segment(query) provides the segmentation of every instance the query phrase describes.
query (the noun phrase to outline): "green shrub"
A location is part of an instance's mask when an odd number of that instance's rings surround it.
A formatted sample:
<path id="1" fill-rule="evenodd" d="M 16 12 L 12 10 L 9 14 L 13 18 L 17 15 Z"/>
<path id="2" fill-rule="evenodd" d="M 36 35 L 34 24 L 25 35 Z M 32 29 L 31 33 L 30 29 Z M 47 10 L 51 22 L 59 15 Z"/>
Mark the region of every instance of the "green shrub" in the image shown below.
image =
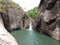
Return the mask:
<path id="1" fill-rule="evenodd" d="M 38 7 L 36 7 L 32 9 L 28 11 L 27 10 L 27 14 L 34 19 L 35 19 L 36 15 L 37 15 Z"/>

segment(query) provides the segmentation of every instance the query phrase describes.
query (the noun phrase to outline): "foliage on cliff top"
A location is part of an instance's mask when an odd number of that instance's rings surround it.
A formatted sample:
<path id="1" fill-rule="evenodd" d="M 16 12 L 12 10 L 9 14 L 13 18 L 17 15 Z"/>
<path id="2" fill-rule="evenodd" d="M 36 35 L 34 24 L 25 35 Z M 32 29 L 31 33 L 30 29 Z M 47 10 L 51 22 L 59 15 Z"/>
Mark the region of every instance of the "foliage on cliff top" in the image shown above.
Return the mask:
<path id="1" fill-rule="evenodd" d="M 4 4 L 4 0 L 0 0 L 0 12 L 6 13 L 6 5 Z"/>
<path id="2" fill-rule="evenodd" d="M 27 14 L 31 17 L 33 18 L 31 19 L 35 19 L 36 15 L 37 15 L 38 7 L 36 7 L 32 9 L 28 11 L 27 10 Z"/>
<path id="3" fill-rule="evenodd" d="M 0 13 L 6 13 L 6 8 L 7 10 L 6 5 L 11 8 L 15 8 L 22 9 L 20 6 L 11 0 L 9 0 L 9 2 L 6 1 L 8 0 L 0 0 Z M 7 3 L 8 3 L 8 4 L 7 5 Z"/>

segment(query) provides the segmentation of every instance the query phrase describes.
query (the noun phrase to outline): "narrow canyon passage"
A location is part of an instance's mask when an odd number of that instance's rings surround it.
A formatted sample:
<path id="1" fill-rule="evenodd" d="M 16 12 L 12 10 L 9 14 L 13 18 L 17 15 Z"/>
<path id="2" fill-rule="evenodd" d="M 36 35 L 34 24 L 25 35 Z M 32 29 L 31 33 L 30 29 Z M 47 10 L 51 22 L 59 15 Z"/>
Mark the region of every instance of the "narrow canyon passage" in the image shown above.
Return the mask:
<path id="1" fill-rule="evenodd" d="M 36 0 L 24 0 L 26 1 L 22 0 L 14 0 L 16 1 L 12 0 L 0 0 L 0 45 L 60 45 L 60 42 L 57 41 L 60 41 L 60 0 L 38 0 L 40 1 Z M 48 34 L 50 36 L 47 36 Z M 46 33 L 47 35 L 45 35 Z M 20 5 L 21 4 L 23 5 Z"/>

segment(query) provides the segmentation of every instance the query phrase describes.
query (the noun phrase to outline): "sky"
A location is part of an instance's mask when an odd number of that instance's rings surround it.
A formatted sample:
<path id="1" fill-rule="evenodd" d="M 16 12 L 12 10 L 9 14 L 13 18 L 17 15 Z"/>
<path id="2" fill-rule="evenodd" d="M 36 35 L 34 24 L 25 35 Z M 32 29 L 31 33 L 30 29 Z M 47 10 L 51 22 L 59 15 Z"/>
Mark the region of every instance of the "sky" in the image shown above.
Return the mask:
<path id="1" fill-rule="evenodd" d="M 21 6 L 24 11 L 27 11 L 33 9 L 33 8 L 38 6 L 40 2 L 40 0 L 12 0 L 17 3 Z"/>

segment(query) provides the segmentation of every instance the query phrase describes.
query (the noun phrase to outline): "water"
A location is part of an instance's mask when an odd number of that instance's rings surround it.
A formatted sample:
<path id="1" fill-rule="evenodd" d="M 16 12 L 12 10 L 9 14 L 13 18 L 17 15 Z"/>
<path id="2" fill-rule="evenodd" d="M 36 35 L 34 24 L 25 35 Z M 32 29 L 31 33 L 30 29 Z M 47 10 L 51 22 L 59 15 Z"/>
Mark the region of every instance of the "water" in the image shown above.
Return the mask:
<path id="1" fill-rule="evenodd" d="M 16 39 L 19 45 L 59 45 L 60 43 L 57 41 L 48 36 L 38 33 L 32 30 L 33 31 L 27 30 L 19 30 L 17 31 L 11 32 L 11 33 Z"/>
<path id="2" fill-rule="evenodd" d="M 33 30 L 32 27 L 32 21 L 30 19 L 29 29 L 27 30 Z"/>

